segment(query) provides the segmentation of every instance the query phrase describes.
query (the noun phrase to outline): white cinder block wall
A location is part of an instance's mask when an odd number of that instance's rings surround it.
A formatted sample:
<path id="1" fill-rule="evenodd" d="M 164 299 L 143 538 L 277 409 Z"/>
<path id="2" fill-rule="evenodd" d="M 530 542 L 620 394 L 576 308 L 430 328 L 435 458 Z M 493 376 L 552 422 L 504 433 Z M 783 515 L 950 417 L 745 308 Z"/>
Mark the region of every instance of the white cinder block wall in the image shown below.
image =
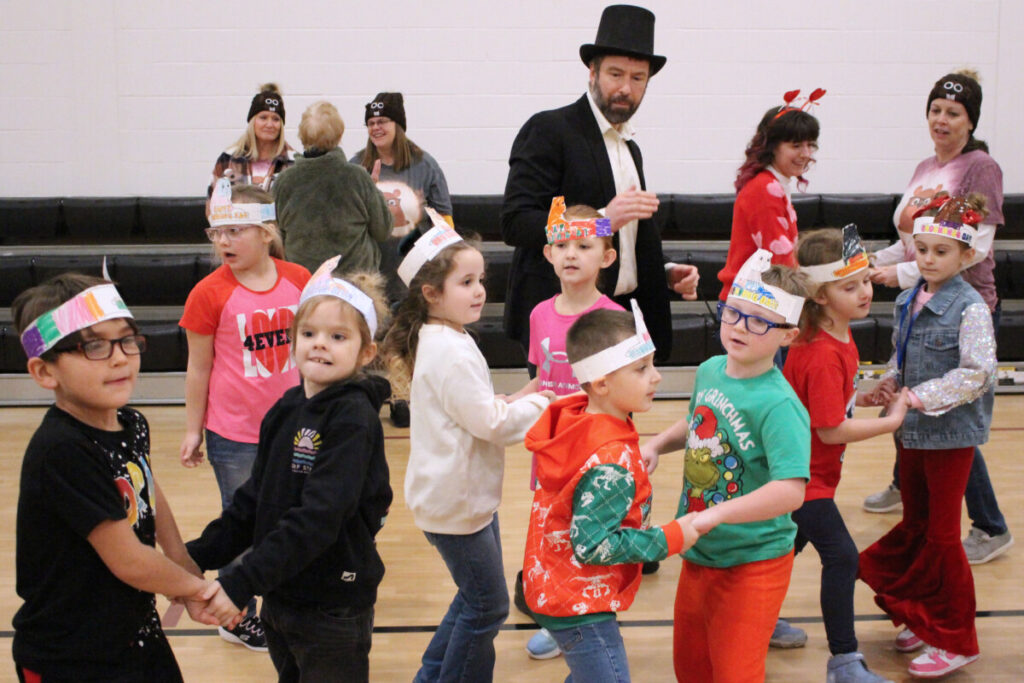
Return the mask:
<path id="1" fill-rule="evenodd" d="M 379 90 L 399 90 L 405 94 L 410 137 L 440 160 L 454 194 L 501 194 L 515 132 L 532 112 L 569 103 L 584 91 L 587 73 L 578 58 L 578 45 L 593 40 L 603 2 L 583 0 L 393 0 L 386 2 L 339 0 L 194 0 L 156 3 L 127 0 L 0 0 L 0 194 L 7 196 L 86 195 L 202 195 L 216 155 L 240 134 L 255 86 L 270 79 L 281 84 L 287 105 L 287 138 L 298 148 L 296 128 L 303 108 L 319 98 L 331 100 L 349 125 L 341 145 L 350 155 L 366 143 L 362 106 Z M 644 4 L 657 14 L 656 51 L 669 57 L 635 119 L 650 188 L 662 192 L 728 192 L 744 146 L 761 114 L 791 88 L 827 87 L 828 94 L 814 112 L 822 122 L 819 161 L 809 176 L 813 192 L 898 192 L 931 148 L 925 122 L 926 96 L 936 78 L 965 64 L 980 70 L 985 95 L 978 133 L 1004 168 L 1006 192 L 1024 192 L 1024 45 L 1024 4 L 1018 0 L 647 0 Z"/>

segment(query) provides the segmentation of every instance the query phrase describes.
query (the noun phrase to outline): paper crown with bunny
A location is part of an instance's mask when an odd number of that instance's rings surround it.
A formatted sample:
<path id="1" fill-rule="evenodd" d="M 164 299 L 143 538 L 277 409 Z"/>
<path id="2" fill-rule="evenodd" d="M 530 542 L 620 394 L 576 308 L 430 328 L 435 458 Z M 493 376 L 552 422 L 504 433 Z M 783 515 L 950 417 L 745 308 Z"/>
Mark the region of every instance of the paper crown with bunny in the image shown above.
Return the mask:
<path id="1" fill-rule="evenodd" d="M 727 297 L 748 301 L 760 307 L 783 316 L 787 323 L 795 325 L 799 323 L 800 315 L 805 301 L 803 297 L 791 294 L 780 288 L 764 283 L 760 275 L 771 267 L 771 251 L 759 249 L 740 267 Z"/>
<path id="2" fill-rule="evenodd" d="M 432 227 L 417 240 L 412 248 L 402 261 L 397 270 L 400 279 L 408 286 L 423 266 L 438 255 L 442 250 L 458 242 L 463 241 L 461 236 L 452 228 L 436 210 L 428 206 L 425 211 L 432 221 Z"/>
<path id="3" fill-rule="evenodd" d="M 351 283 L 341 278 L 331 275 L 341 259 L 341 255 L 337 255 L 321 264 L 312 276 L 302 291 L 299 300 L 300 306 L 308 300 L 317 296 L 328 296 L 340 299 L 352 305 L 362 316 L 366 321 L 372 339 L 376 334 L 378 323 L 373 301 L 368 295 Z"/>
<path id="4" fill-rule="evenodd" d="M 572 240 L 579 240 L 591 237 L 604 237 L 613 235 L 611 228 L 611 220 L 605 217 L 588 219 L 567 219 L 565 215 L 566 209 L 564 196 L 555 196 L 552 200 L 546 227 L 547 244 Z"/>
<path id="5" fill-rule="evenodd" d="M 646 327 L 641 310 L 635 299 L 630 299 L 635 327 L 635 334 L 612 346 L 571 364 L 572 371 L 577 380 L 582 384 L 595 380 L 653 353 L 655 346 Z"/>
<path id="6" fill-rule="evenodd" d="M 842 258 L 831 263 L 808 266 L 801 266 L 799 270 L 805 273 L 815 283 L 822 284 L 840 280 L 870 267 L 867 252 L 862 242 L 856 224 L 850 223 L 842 229 L 843 244 L 842 251 Z"/>
<path id="7" fill-rule="evenodd" d="M 251 203 L 245 203 L 233 204 L 230 179 L 223 177 L 216 181 L 210 203 L 209 223 L 211 227 L 258 224 L 276 220 L 275 204 Z"/>

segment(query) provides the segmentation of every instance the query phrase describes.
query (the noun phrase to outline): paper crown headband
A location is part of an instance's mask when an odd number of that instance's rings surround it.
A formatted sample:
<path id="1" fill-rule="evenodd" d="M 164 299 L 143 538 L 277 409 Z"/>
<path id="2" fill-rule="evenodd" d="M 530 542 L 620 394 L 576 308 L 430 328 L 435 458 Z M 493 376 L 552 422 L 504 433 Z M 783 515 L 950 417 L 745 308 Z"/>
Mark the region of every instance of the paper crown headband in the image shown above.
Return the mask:
<path id="1" fill-rule="evenodd" d="M 424 264 L 436 257 L 443 249 L 463 240 L 432 207 L 426 207 L 425 211 L 431 219 L 433 227 L 420 237 L 398 267 L 397 272 L 401 280 L 408 286 Z"/>
<path id="2" fill-rule="evenodd" d="M 612 236 L 611 223 L 610 218 L 578 219 L 569 220 L 565 218 L 565 200 L 563 196 L 555 196 L 552 200 L 546 227 L 547 244 L 565 241 L 585 239 L 591 237 L 599 237 Z"/>
<path id="3" fill-rule="evenodd" d="M 732 284 L 728 297 L 741 299 L 783 316 L 787 323 L 795 325 L 799 323 L 800 316 L 805 299 L 763 282 L 760 275 L 771 266 L 771 252 L 760 248 L 741 267 Z"/>
<path id="4" fill-rule="evenodd" d="M 971 224 L 947 220 L 936 217 L 922 216 L 914 220 L 913 235 L 924 234 L 935 235 L 950 238 L 965 243 L 969 248 L 977 237 L 977 231 Z"/>
<path id="5" fill-rule="evenodd" d="M 346 280 L 331 276 L 340 261 L 342 255 L 337 255 L 321 264 L 302 291 L 299 302 L 300 306 L 308 300 L 317 296 L 331 296 L 342 300 L 353 306 L 362 316 L 366 320 L 372 339 L 376 335 L 378 323 L 375 309 L 371 298 L 361 290 Z"/>
<path id="6" fill-rule="evenodd" d="M 634 319 L 636 334 L 612 346 L 572 364 L 571 368 L 577 380 L 582 384 L 589 382 L 606 375 L 648 355 L 654 353 L 655 346 L 649 334 L 644 322 L 643 316 L 635 299 L 631 299 L 631 306 Z"/>
<path id="7" fill-rule="evenodd" d="M 799 89 L 788 91 L 783 95 L 784 104 L 778 113 L 774 115 L 773 120 L 777 119 L 789 111 L 808 111 L 812 105 L 815 106 L 821 104 L 817 101 L 826 94 L 826 90 L 822 88 L 817 88 L 808 96 L 804 99 L 803 103 L 798 106 L 798 97 L 800 93 Z"/>
<path id="8" fill-rule="evenodd" d="M 831 263 L 800 267 L 800 271 L 806 273 L 810 279 L 816 283 L 821 284 L 840 280 L 868 268 L 870 264 L 866 250 L 863 245 L 855 224 L 851 223 L 842 228 L 843 243 L 842 258 Z"/>
<path id="9" fill-rule="evenodd" d="M 55 346 L 61 340 L 73 333 L 101 322 L 112 319 L 133 317 L 113 284 L 107 283 L 88 288 L 62 304 L 36 318 L 26 329 L 21 336 L 21 342 L 28 358 L 38 357 Z"/>
<path id="10" fill-rule="evenodd" d="M 275 205 L 254 203 L 232 204 L 230 179 L 223 177 L 217 180 L 211 199 L 209 221 L 211 227 L 258 224 L 276 219 Z"/>

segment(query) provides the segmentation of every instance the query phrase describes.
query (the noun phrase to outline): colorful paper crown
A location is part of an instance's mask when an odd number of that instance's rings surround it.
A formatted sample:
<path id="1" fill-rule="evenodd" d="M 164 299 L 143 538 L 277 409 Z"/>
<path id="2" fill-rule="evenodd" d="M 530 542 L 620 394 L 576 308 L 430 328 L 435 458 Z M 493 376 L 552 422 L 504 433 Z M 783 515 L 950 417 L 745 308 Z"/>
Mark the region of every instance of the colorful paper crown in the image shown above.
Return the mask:
<path id="1" fill-rule="evenodd" d="M 308 300 L 317 296 L 331 296 L 342 300 L 353 306 L 362 316 L 366 320 L 372 339 L 376 334 L 378 322 L 372 299 L 364 292 L 346 280 L 331 276 L 340 261 L 342 255 L 337 255 L 321 264 L 302 291 L 300 298 L 300 306 Z"/>
<path id="2" fill-rule="evenodd" d="M 211 199 L 209 219 L 210 227 L 217 227 L 235 225 L 247 225 L 263 223 L 276 220 L 275 204 L 265 204 L 254 203 L 238 204 L 232 204 L 230 179 L 223 177 L 217 180 Z"/>
<path id="3" fill-rule="evenodd" d="M 611 223 L 610 218 L 578 219 L 569 220 L 565 218 L 565 200 L 563 196 L 557 196 L 552 199 L 546 228 L 547 244 L 565 241 L 585 239 L 591 237 L 599 237 L 612 236 Z"/>
<path id="4" fill-rule="evenodd" d="M 968 196 L 937 196 L 914 215 L 914 223 L 913 234 L 933 234 L 957 240 L 972 246 L 977 236 L 976 225 L 982 221 L 987 214 L 984 198 L 976 193 Z M 922 215 L 937 208 L 935 217 Z"/>
<path id="5" fill-rule="evenodd" d="M 636 333 L 632 336 L 612 346 L 570 365 L 573 373 L 581 385 L 610 373 L 653 353 L 655 346 L 645 325 L 642 313 L 635 299 L 631 299 L 631 303 Z"/>
<path id="6" fill-rule="evenodd" d="M 763 282 L 760 275 L 771 266 L 771 252 L 760 248 L 741 267 L 732 284 L 728 297 L 741 299 L 783 316 L 787 323 L 795 325 L 799 323 L 800 316 L 805 299 Z"/>
<path id="7" fill-rule="evenodd" d="M 55 346 L 58 342 L 73 333 L 101 322 L 112 319 L 133 317 L 114 285 L 108 283 L 92 287 L 81 292 L 56 308 L 41 315 L 31 323 L 21 336 L 21 342 L 28 358 L 38 357 Z"/>
<path id="8" fill-rule="evenodd" d="M 842 230 L 843 236 L 843 245 L 842 258 L 831 263 L 800 267 L 800 271 L 806 273 L 810 279 L 816 283 L 821 284 L 840 280 L 870 267 L 867 253 L 860 238 L 856 224 L 847 224 Z"/>
<path id="9" fill-rule="evenodd" d="M 424 264 L 436 257 L 443 249 L 463 240 L 432 207 L 425 207 L 425 211 L 431 219 L 433 227 L 420 237 L 398 267 L 397 272 L 401 280 L 408 286 Z"/>
<path id="10" fill-rule="evenodd" d="M 817 101 L 826 94 L 826 90 L 822 88 L 817 88 L 807 97 L 797 106 L 799 102 L 798 97 L 800 93 L 799 89 L 788 91 L 783 95 L 784 104 L 780 110 L 773 118 L 773 120 L 777 119 L 786 113 L 792 111 L 807 111 L 811 106 L 815 106 L 821 104 Z"/>

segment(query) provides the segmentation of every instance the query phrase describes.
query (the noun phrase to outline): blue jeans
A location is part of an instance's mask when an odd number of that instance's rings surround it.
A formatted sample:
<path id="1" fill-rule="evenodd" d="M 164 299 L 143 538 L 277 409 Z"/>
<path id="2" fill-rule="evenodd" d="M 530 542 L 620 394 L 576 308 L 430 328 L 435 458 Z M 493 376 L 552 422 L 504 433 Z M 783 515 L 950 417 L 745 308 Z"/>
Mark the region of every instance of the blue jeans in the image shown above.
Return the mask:
<path id="1" fill-rule="evenodd" d="M 210 463 L 213 468 L 221 497 L 222 509 L 228 509 L 236 490 L 250 478 L 252 467 L 256 456 L 258 444 L 234 441 L 223 437 L 207 429 L 205 432 L 206 448 Z M 256 615 L 256 601 L 254 597 L 247 605 L 249 615 Z M 240 562 L 237 558 L 223 569 L 237 566 Z"/>
<path id="2" fill-rule="evenodd" d="M 454 598 L 422 657 L 422 665 L 413 683 L 451 682 L 484 683 L 492 682 L 495 659 L 494 639 L 509 613 L 509 599 L 504 573 L 498 517 L 496 513 L 491 523 L 479 532 L 467 535 L 453 535 L 425 532 L 426 539 L 439 551 L 458 589 Z"/>
<path id="3" fill-rule="evenodd" d="M 983 456 L 980 449 L 976 446 L 964 498 L 968 514 L 973 526 L 993 537 L 1008 532 L 1008 527 L 999 507 Z M 991 313 L 994 333 L 997 337 L 1001 316 L 1001 301 Z M 893 473 L 893 485 L 900 488 L 898 447 Z"/>
<path id="4" fill-rule="evenodd" d="M 565 683 L 629 683 L 630 679 L 628 662 L 625 648 L 617 622 L 615 618 L 565 629 L 549 630 L 563 653 L 571 674 L 565 679 Z"/>
<path id="5" fill-rule="evenodd" d="M 279 676 L 279 683 L 309 683 L 323 681 L 337 681 L 356 682 L 369 680 L 369 655 L 371 647 L 374 616 L 374 607 L 360 608 L 306 606 L 300 607 L 264 599 L 261 616 L 263 622 L 270 656 Z"/>

